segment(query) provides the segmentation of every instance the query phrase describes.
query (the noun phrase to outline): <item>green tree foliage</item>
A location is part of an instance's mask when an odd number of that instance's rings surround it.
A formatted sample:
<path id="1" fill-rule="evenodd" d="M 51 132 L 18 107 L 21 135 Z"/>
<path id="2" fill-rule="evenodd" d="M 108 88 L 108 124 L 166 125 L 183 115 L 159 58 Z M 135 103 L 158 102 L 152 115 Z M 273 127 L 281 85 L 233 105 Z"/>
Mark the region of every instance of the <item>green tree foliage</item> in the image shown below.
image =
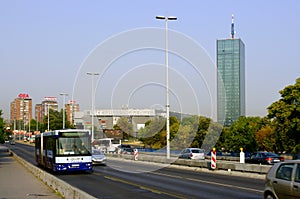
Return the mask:
<path id="1" fill-rule="evenodd" d="M 171 149 L 175 150 L 179 150 L 188 147 L 195 147 L 199 148 L 203 147 L 208 148 L 205 150 L 210 150 L 216 143 L 219 137 L 222 127 L 220 124 L 215 123 L 210 119 L 205 117 L 199 116 L 190 116 L 192 117 L 183 118 L 181 122 L 175 117 L 170 117 L 170 145 Z M 162 148 L 166 146 L 166 123 L 165 118 L 156 118 L 151 121 L 147 122 L 145 127 L 139 131 L 139 136 L 140 140 L 144 142 L 145 145 L 154 148 Z"/>
<path id="2" fill-rule="evenodd" d="M 129 139 L 129 138 L 133 137 L 134 132 L 133 125 L 129 122 L 127 117 L 121 117 L 118 121 L 116 125 L 114 127 L 115 130 L 121 130 L 123 132 L 123 136 L 125 139 Z"/>
<path id="3" fill-rule="evenodd" d="M 142 142 L 146 145 L 144 146 L 158 149 L 163 147 L 164 144 L 165 146 L 166 140 L 165 141 L 166 137 L 163 139 L 163 138 L 166 134 L 165 122 L 166 122 L 165 118 L 161 118 L 157 117 L 147 123 L 145 127 L 145 128 L 140 129 L 139 134 L 139 136 L 138 136 Z"/>
<path id="4" fill-rule="evenodd" d="M 145 145 L 147 147 L 158 149 L 162 148 L 166 146 L 166 120 L 167 119 L 158 117 L 146 123 L 145 128 L 142 128 L 139 132 L 139 138 Z M 178 131 L 179 123 L 179 122 L 176 117 L 170 117 L 170 142 L 172 142 Z"/>
<path id="5" fill-rule="evenodd" d="M 177 133 L 180 125 L 180 123 L 176 117 L 172 117 L 168 118 L 170 119 L 170 140 L 173 140 Z"/>
<path id="6" fill-rule="evenodd" d="M 261 129 L 263 125 L 263 121 L 262 118 L 258 117 L 246 117 L 242 116 L 228 128 L 224 128 L 222 134 L 223 134 L 221 140 L 225 142 L 222 144 L 218 143 L 220 144 L 218 145 L 226 150 L 233 151 L 239 151 L 241 147 L 242 148 L 246 151 L 256 151 L 258 146 L 257 147 L 256 136 L 256 132 Z"/>
<path id="7" fill-rule="evenodd" d="M 171 149 L 181 149 L 187 147 L 194 147 L 203 148 L 210 151 L 212 147 L 216 146 L 217 150 L 238 151 L 242 148 L 246 151 L 251 152 L 258 150 L 275 151 L 275 152 L 284 151 L 298 153 L 300 152 L 300 108 L 299 104 L 300 98 L 300 78 L 296 80 L 296 84 L 288 86 L 280 91 L 281 99 L 268 107 L 268 117 L 263 118 L 257 117 L 241 117 L 229 127 L 224 127 L 208 118 L 201 116 L 194 116 L 183 118 L 181 122 L 174 117 L 170 117 L 170 139 Z M 140 129 L 138 136 L 140 140 L 144 142 L 145 146 L 159 149 L 166 146 L 166 119 L 158 117 L 145 123 L 145 128 Z M 118 125 L 129 132 L 128 121 L 124 119 Z"/>
<path id="8" fill-rule="evenodd" d="M 223 126 L 221 124 L 211 121 L 209 126 L 207 130 L 207 134 L 206 134 L 202 144 L 201 147 L 202 148 L 206 150 L 204 151 L 211 151 L 216 145 L 220 137 L 222 130 Z"/>
<path id="9" fill-rule="evenodd" d="M 8 140 L 12 138 L 12 131 L 8 128 L 7 130 L 6 128 L 6 124 L 3 117 L 2 116 L 2 110 L 0 110 L 0 143 L 4 143 L 7 139 Z"/>
<path id="10" fill-rule="evenodd" d="M 277 143 L 276 147 L 276 151 L 285 151 L 290 152 L 294 150 L 296 146 L 300 143 L 300 79 L 299 77 L 294 85 L 289 85 L 279 92 L 281 94 L 281 98 L 277 101 L 271 104 L 268 108 L 268 117 L 272 122 L 272 126 L 274 129 L 274 135 Z"/>
<path id="11" fill-rule="evenodd" d="M 195 128 L 194 130 L 193 127 L 193 126 L 189 124 L 185 124 L 187 125 L 180 125 L 178 129 L 177 133 L 174 139 L 171 143 L 171 148 L 177 150 L 182 150 L 182 149 L 187 147 L 190 146 L 194 139 L 196 132 Z"/>
<path id="12" fill-rule="evenodd" d="M 49 109 L 49 130 L 53 130 L 62 129 L 63 127 L 63 110 L 60 111 L 60 112 Z M 48 116 L 47 114 L 44 118 L 42 127 L 41 128 L 42 132 L 48 130 Z M 65 128 L 74 128 L 70 123 L 69 121 L 65 120 Z M 66 117 L 65 118 L 66 120 Z"/>
<path id="13" fill-rule="evenodd" d="M 30 130 L 29 129 L 31 130 L 29 131 L 37 131 L 35 130 L 40 131 L 41 127 L 42 127 L 41 123 L 40 123 L 33 119 L 31 119 L 30 124 L 30 129 L 28 124 L 26 127 L 26 129 Z"/>
<path id="14" fill-rule="evenodd" d="M 267 125 L 263 127 L 256 133 L 256 139 L 258 147 L 259 150 L 264 151 L 275 151 L 276 141 L 274 136 L 274 132 L 271 126 L 269 125 Z"/>
<path id="15" fill-rule="evenodd" d="M 190 147 L 200 148 L 203 143 L 204 139 L 208 133 L 208 130 L 210 125 L 212 121 L 211 119 L 205 117 L 199 116 L 198 117 L 197 126 L 193 125 L 195 126 L 193 127 L 197 127 L 197 131 L 193 141 Z"/>
<path id="16" fill-rule="evenodd" d="M 210 119 L 200 116 L 198 116 L 194 115 L 194 116 L 183 118 L 180 125 L 179 125 L 177 129 L 177 133 L 175 139 L 173 144 L 172 142 L 173 148 L 179 149 L 182 149 L 188 147 L 199 147 L 202 145 L 204 138 L 207 133 L 207 131 L 210 121 Z"/>
<path id="17" fill-rule="evenodd" d="M 4 143 L 6 138 L 5 133 L 5 128 L 4 119 L 2 117 L 2 110 L 0 110 L 0 143 Z"/>

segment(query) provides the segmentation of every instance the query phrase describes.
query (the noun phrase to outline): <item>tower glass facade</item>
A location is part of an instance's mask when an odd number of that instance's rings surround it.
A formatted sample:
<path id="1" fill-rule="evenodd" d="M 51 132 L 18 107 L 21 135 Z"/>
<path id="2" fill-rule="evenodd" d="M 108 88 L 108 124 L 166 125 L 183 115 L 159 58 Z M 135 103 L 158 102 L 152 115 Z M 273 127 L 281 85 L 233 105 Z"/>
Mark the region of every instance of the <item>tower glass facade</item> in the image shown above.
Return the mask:
<path id="1" fill-rule="evenodd" d="M 231 125 L 235 121 L 241 116 L 245 116 L 245 46 L 241 39 L 226 39 L 222 40 L 217 40 L 217 72 L 218 77 L 217 88 L 218 91 L 217 96 L 217 116 L 218 122 L 227 126 Z"/>

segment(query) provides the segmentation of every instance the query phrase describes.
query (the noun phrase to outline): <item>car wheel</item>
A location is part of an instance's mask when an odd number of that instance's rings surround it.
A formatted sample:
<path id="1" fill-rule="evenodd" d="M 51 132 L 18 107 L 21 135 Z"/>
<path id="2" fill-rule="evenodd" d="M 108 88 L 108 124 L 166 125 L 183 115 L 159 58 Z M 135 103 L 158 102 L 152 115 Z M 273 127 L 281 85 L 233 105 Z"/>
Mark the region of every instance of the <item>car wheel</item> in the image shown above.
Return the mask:
<path id="1" fill-rule="evenodd" d="M 265 199 L 275 199 L 274 195 L 270 193 L 268 193 L 265 197 Z"/>

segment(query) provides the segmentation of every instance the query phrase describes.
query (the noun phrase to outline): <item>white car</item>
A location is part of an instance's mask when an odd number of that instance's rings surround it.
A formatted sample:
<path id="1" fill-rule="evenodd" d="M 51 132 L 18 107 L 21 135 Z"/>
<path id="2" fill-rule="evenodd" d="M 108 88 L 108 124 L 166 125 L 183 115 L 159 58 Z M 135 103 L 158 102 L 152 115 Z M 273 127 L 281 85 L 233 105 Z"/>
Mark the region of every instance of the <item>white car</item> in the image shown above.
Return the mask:
<path id="1" fill-rule="evenodd" d="M 193 159 L 204 160 L 205 158 L 205 151 L 204 149 L 196 148 L 188 148 L 184 149 L 179 155 L 179 158 L 188 159 Z"/>
<path id="2" fill-rule="evenodd" d="M 92 149 L 92 161 L 94 165 L 97 164 L 107 165 L 106 164 L 106 157 L 102 151 L 98 149 Z"/>

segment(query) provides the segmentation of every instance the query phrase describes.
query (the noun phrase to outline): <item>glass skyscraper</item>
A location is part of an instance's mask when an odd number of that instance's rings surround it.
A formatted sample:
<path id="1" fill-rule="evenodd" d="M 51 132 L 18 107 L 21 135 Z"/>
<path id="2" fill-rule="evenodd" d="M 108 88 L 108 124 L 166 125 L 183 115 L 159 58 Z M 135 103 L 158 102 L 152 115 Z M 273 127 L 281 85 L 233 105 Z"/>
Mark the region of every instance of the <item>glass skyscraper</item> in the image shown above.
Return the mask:
<path id="1" fill-rule="evenodd" d="M 217 84 L 217 118 L 218 122 L 226 126 L 230 125 L 240 117 L 245 115 L 245 46 L 241 39 L 236 39 L 232 38 L 228 39 L 217 40 L 217 77 L 218 75 Z"/>

